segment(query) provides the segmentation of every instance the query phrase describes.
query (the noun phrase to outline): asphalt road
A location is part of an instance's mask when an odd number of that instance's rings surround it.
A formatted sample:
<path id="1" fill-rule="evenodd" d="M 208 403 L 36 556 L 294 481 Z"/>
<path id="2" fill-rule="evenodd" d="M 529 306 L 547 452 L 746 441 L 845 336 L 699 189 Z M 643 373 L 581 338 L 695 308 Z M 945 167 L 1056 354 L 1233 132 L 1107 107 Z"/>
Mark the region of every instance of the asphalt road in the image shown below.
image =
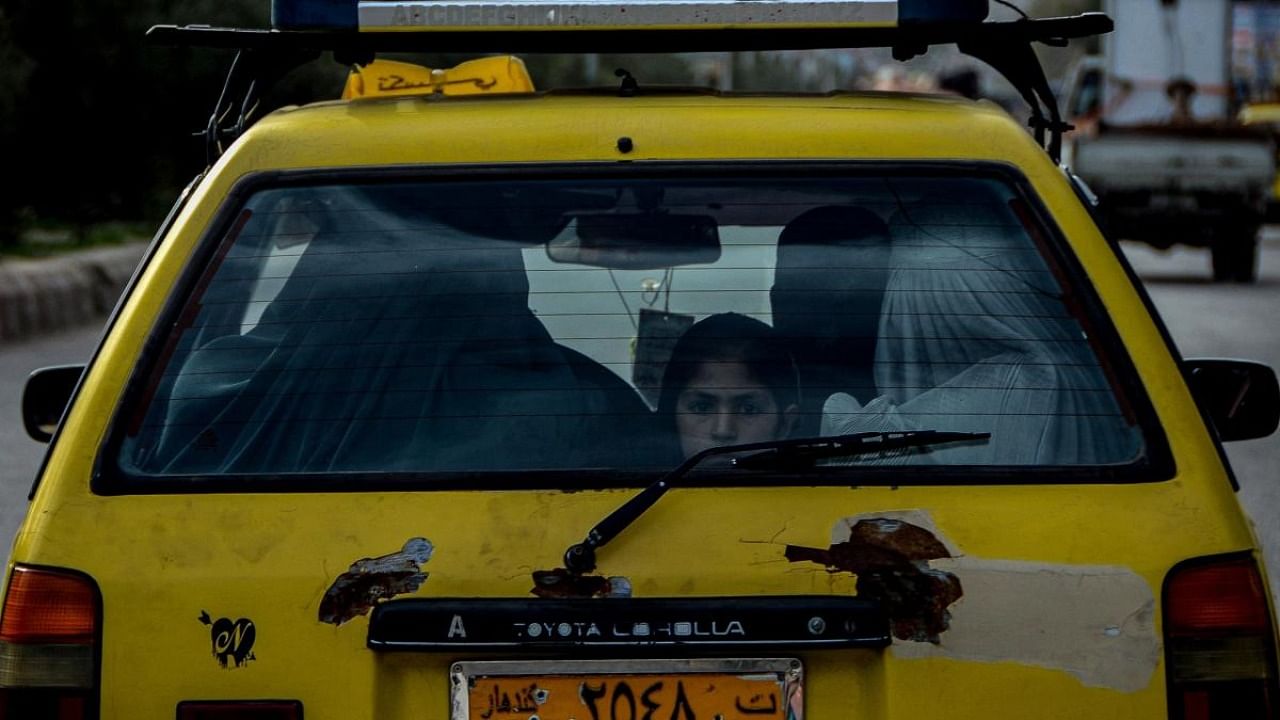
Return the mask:
<path id="1" fill-rule="evenodd" d="M 1264 241 L 1261 262 L 1262 277 L 1256 285 L 1221 285 L 1210 283 L 1207 252 L 1185 249 L 1161 253 L 1138 245 L 1125 249 L 1149 290 L 1185 357 L 1236 357 L 1254 359 L 1280 369 L 1280 326 L 1275 318 L 1280 311 L 1280 228 L 1272 228 Z M 26 507 L 26 496 L 45 447 L 27 438 L 20 419 L 20 393 L 27 374 L 36 367 L 86 360 L 99 339 L 100 328 L 91 327 L 16 345 L 0 347 L 0 551 L 7 562 L 11 539 Z M 1279 434 L 1266 439 L 1229 444 L 1227 450 L 1240 482 L 1240 498 L 1262 537 L 1275 596 L 1280 598 L 1280 442 Z"/>

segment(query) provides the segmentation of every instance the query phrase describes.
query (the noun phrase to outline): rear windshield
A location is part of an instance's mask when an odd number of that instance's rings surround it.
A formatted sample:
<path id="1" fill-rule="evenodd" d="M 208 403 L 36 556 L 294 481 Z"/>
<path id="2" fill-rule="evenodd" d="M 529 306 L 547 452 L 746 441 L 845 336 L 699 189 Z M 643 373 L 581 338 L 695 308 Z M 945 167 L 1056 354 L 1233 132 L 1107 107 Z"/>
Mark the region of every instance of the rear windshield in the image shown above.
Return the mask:
<path id="1" fill-rule="evenodd" d="M 1143 436 L 1116 386 L 1113 372 L 1045 247 L 1047 235 L 1015 187 L 999 177 L 927 175 L 671 179 L 603 177 L 372 182 L 266 188 L 248 195 L 170 330 L 142 392 L 135 393 L 117 463 L 130 476 L 406 473 L 435 477 L 558 470 L 661 470 L 711 446 L 864 432 L 944 430 L 990 433 L 989 440 L 828 461 L 837 466 L 1092 467 L 1130 463 L 1144 456 Z"/>

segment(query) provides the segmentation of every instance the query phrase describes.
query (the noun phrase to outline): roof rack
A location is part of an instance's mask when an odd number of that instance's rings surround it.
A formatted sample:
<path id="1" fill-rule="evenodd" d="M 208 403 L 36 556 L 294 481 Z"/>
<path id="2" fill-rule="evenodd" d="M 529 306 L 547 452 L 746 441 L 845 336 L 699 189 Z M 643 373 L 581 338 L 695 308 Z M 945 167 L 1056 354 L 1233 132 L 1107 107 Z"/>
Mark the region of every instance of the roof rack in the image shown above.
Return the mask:
<path id="1" fill-rule="evenodd" d="M 209 164 L 247 127 L 263 92 L 287 72 L 330 51 L 341 65 L 367 65 L 380 52 L 569 53 L 610 52 L 640 53 L 758 51 L 887 47 L 900 62 L 926 53 L 932 45 L 955 45 L 963 53 L 989 64 L 1011 82 L 1031 108 L 1029 124 L 1035 137 L 1056 163 L 1060 161 L 1063 132 L 1069 131 L 1033 47 L 1035 43 L 1062 47 L 1071 39 L 1109 33 L 1114 22 L 1102 12 L 1067 17 L 986 22 L 985 0 L 953 0 L 951 5 L 933 0 L 656 0 L 565 5 L 544 0 L 526 0 L 500 4 L 462 0 L 383 2 L 372 0 L 323 0 L 326 8 L 340 7 L 339 22 L 299 13 L 293 5 L 306 0 L 276 0 L 274 29 L 237 29 L 202 26 L 155 26 L 146 35 L 153 44 L 238 50 L 204 132 Z M 528 17 L 556 21 L 519 25 L 519 19 L 527 7 L 537 7 L 542 14 Z M 638 10 L 629 21 L 614 22 L 618 11 Z M 600 8 L 611 8 L 616 15 L 604 16 Z"/>

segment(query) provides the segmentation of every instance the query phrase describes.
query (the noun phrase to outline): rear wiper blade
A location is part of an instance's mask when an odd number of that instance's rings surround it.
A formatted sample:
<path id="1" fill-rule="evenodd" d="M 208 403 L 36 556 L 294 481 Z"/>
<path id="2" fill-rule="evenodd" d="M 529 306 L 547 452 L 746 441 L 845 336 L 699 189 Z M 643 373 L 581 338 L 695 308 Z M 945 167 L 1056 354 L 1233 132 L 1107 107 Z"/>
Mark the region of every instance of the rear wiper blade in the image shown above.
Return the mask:
<path id="1" fill-rule="evenodd" d="M 733 467 L 748 470 L 792 469 L 812 466 L 817 460 L 863 455 L 910 448 L 921 448 L 944 443 L 987 441 L 991 433 L 980 433 L 919 430 L 896 432 L 867 432 L 816 438 L 792 439 L 708 448 L 691 456 L 656 482 L 645 488 L 607 516 L 591 529 L 583 541 L 570 547 L 564 555 L 565 569 L 576 575 L 590 573 L 596 569 L 595 550 L 607 544 L 656 503 L 667 490 L 708 458 L 739 453 L 754 453 L 734 460 Z"/>
<path id="2" fill-rule="evenodd" d="M 991 433 L 980 433 L 928 430 L 917 431 L 870 432 L 822 438 L 800 442 L 792 445 L 782 445 L 733 459 L 733 467 L 751 470 L 788 470 L 812 468 L 822 460 L 928 447 L 939 444 L 965 442 L 971 443 L 988 441 Z"/>

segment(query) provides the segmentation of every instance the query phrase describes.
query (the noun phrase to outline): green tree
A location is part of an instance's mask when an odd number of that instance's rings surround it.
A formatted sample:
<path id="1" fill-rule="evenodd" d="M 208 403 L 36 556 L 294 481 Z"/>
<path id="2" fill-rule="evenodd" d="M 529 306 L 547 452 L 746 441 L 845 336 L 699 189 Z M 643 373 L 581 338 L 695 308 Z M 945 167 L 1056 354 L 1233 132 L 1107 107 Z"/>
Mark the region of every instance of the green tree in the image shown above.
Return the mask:
<path id="1" fill-rule="evenodd" d="M 157 47 L 144 41 L 146 30 L 153 25 L 201 23 L 227 26 L 266 27 L 269 7 L 265 0 L 70 0 L 53 4 L 44 0 L 6 0 L 0 19 L 0 149 L 13 178 L 12 189 L 0 198 L 0 218 L 32 217 L 69 223 L 83 234 L 92 224 L 107 220 L 154 220 L 161 216 L 180 188 L 206 164 L 202 144 L 193 134 L 205 126 L 233 53 L 202 49 Z M 294 99 L 311 80 L 285 82 L 282 91 L 267 97 L 263 110 Z"/>
<path id="2" fill-rule="evenodd" d="M 11 24 L 5 10 L 0 7 L 0 149 L 1 157 L 12 158 L 10 152 L 16 139 L 15 126 L 25 99 L 25 90 L 34 64 L 14 43 Z M 20 209 L 16 203 L 10 203 L 0 200 L 0 248 L 16 242 L 21 224 L 19 215 Z M 15 173 L 14 180 L 20 181 Z"/>

